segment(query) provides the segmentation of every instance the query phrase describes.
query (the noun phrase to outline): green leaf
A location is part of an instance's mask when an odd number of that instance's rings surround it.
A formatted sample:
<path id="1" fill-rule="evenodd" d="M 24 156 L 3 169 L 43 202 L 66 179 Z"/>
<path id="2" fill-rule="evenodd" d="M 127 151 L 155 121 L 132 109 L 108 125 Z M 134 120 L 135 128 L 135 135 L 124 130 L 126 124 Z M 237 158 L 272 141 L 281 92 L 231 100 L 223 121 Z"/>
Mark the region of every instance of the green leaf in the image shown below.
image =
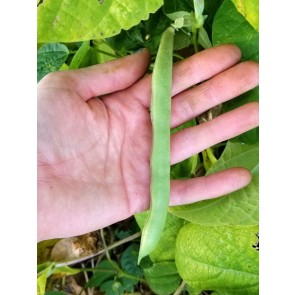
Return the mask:
<path id="1" fill-rule="evenodd" d="M 170 174 L 172 179 L 189 178 L 193 176 L 197 168 L 200 163 L 200 159 L 198 154 L 197 154 L 185 160 L 171 166 L 171 170 Z"/>
<path id="2" fill-rule="evenodd" d="M 81 272 L 81 270 L 69 267 L 70 266 L 62 266 L 60 267 L 56 267 L 53 272 L 54 274 L 69 275 L 74 275 L 80 272 Z"/>
<path id="3" fill-rule="evenodd" d="M 145 21 L 141 22 L 137 25 L 128 30 L 122 30 L 120 34 L 106 39 L 107 44 L 114 50 L 121 55 L 125 55 L 132 52 L 145 47 L 148 48 L 151 54 L 154 55 L 156 54 L 163 31 L 171 24 L 171 20 L 164 14 L 162 9 L 159 9 L 156 13 L 150 14 L 149 18 Z"/>
<path id="4" fill-rule="evenodd" d="M 102 284 L 100 288 L 100 291 L 104 291 L 105 293 L 105 295 L 118 295 L 125 294 L 126 290 L 128 292 L 133 292 L 134 290 L 134 284 L 137 282 L 134 282 L 134 280 L 127 278 L 122 277 L 122 278 L 117 280 L 113 280 L 107 281 Z"/>
<path id="5" fill-rule="evenodd" d="M 211 48 L 212 46 L 211 42 L 207 33 L 203 26 L 199 28 L 198 35 L 198 43 L 205 49 Z"/>
<path id="6" fill-rule="evenodd" d="M 196 290 L 210 290 L 218 292 L 218 294 L 237 295 L 258 295 L 258 279 L 259 255 L 257 250 L 253 248 L 257 241 L 258 226 L 206 226 L 193 224 L 189 224 L 182 228 L 177 238 L 175 259 L 177 268 L 182 279 L 191 287 Z"/>
<path id="7" fill-rule="evenodd" d="M 251 102 L 260 100 L 259 99 L 259 88 L 258 86 L 247 92 L 232 100 L 223 103 L 223 112 L 227 112 L 245 104 Z M 239 142 L 249 144 L 254 144 L 259 142 L 259 127 L 256 127 L 246 132 L 231 139 L 230 141 L 235 142 Z"/>
<path id="8" fill-rule="evenodd" d="M 225 149 L 223 153 L 216 163 L 212 167 L 208 173 L 209 174 L 223 170 L 227 168 L 236 167 L 243 167 L 247 169 L 252 172 L 252 175 L 256 175 L 258 172 L 258 154 L 259 148 L 258 144 L 249 145 L 245 144 L 237 143 L 233 143 L 229 141 L 227 144 Z"/>
<path id="9" fill-rule="evenodd" d="M 231 142 L 229 140 L 223 153 L 216 163 L 212 167 L 208 173 L 209 174 L 229 168 L 234 167 L 244 167 L 252 172 L 253 177 L 251 183 L 244 188 L 222 197 L 198 202 L 188 205 L 169 207 L 169 212 L 179 217 L 194 223 L 209 225 L 225 225 L 229 224 L 240 225 L 254 225 L 258 224 L 259 213 L 258 208 L 259 203 L 258 192 L 258 144 L 251 145 Z"/>
<path id="10" fill-rule="evenodd" d="M 198 154 L 196 154 L 189 158 L 171 166 L 170 170 L 170 174 L 172 179 L 189 178 L 193 176 L 197 168 L 197 167 L 200 163 L 200 159 Z M 177 132 L 186 128 L 191 127 L 196 125 L 196 121 L 197 120 L 193 119 L 171 130 L 171 134 L 173 134 Z"/>
<path id="11" fill-rule="evenodd" d="M 82 61 L 80 65 L 80 68 L 82 68 L 98 64 L 99 62 L 98 55 L 96 49 L 92 46 L 91 46 L 88 51 L 86 55 Z"/>
<path id="12" fill-rule="evenodd" d="M 171 131 L 171 135 L 186 128 L 192 127 L 196 125 L 196 121 L 197 120 L 193 119 L 189 121 L 188 121 L 181 125 L 172 129 Z"/>
<path id="13" fill-rule="evenodd" d="M 168 295 L 174 292 L 178 287 L 180 285 L 181 279 L 178 273 L 178 271 L 174 262 L 163 262 L 159 263 L 155 263 L 152 267 L 144 269 L 144 274 L 149 286 L 153 292 L 159 295 Z"/>
<path id="14" fill-rule="evenodd" d="M 259 29 L 259 0 L 232 0 L 237 9 L 246 19 L 255 29 L 257 32 Z"/>
<path id="15" fill-rule="evenodd" d="M 223 104 L 222 108 L 223 112 L 227 112 L 234 109 L 239 107 L 247 103 L 255 101 L 259 101 L 259 88 L 258 86 L 235 98 L 224 103 Z M 259 139 L 258 127 L 256 127 L 230 140 L 233 141 L 240 142 L 249 144 L 253 144 L 258 143 Z"/>
<path id="16" fill-rule="evenodd" d="M 194 10 L 193 1 L 191 0 L 172 0 L 174 1 L 169 0 L 165 0 L 164 2 L 163 9 L 166 15 L 167 14 L 171 14 L 176 12 L 185 11 L 189 12 L 189 13 Z"/>
<path id="17" fill-rule="evenodd" d="M 179 30 L 175 32 L 173 48 L 173 50 L 178 50 L 189 47 L 189 46 L 191 42 L 191 35 L 188 33 L 183 31 L 183 30 Z"/>
<path id="18" fill-rule="evenodd" d="M 46 290 L 45 295 L 68 295 L 64 292 L 60 291 L 47 291 Z"/>
<path id="19" fill-rule="evenodd" d="M 47 273 L 45 272 L 37 278 L 37 295 L 42 295 L 46 292 L 45 291 L 47 279 Z"/>
<path id="20" fill-rule="evenodd" d="M 121 278 L 121 282 L 122 286 L 121 289 L 126 295 L 126 292 L 132 292 L 134 291 L 134 287 L 137 285 L 138 281 L 138 280 L 133 279 L 124 277 Z"/>
<path id="21" fill-rule="evenodd" d="M 69 69 L 75 69 L 79 68 L 83 60 L 86 56 L 90 47 L 90 43 L 89 40 L 83 42 L 75 54 L 70 64 Z"/>
<path id="22" fill-rule="evenodd" d="M 38 6 L 37 11 L 37 21 L 38 25 L 37 34 L 38 43 L 47 42 L 72 42 L 107 38 L 118 34 L 123 29 L 127 30 L 149 17 L 149 13 L 153 13 L 162 6 L 164 0 L 151 0 L 143 2 L 140 0 L 127 0 L 123 1 L 117 0 L 82 0 L 78 1 L 70 0 L 47 0 Z"/>
<path id="23" fill-rule="evenodd" d="M 191 26 L 192 24 L 192 20 L 191 13 L 190 13 L 187 11 L 175 11 L 177 12 L 167 13 L 166 12 L 167 18 L 168 16 L 171 20 L 176 21 L 178 19 L 183 19 L 184 23 L 183 26 Z"/>
<path id="24" fill-rule="evenodd" d="M 120 263 L 122 267 L 127 273 L 137 276 L 143 276 L 143 272 L 141 268 L 138 266 L 137 261 L 138 261 L 139 245 L 137 244 L 132 244 L 126 248 L 123 253 L 120 259 Z"/>
<path id="25" fill-rule="evenodd" d="M 203 14 L 208 16 L 206 17 L 204 24 L 204 28 L 208 34 L 209 37 L 212 42 L 212 37 L 211 39 L 212 33 L 212 27 L 214 18 L 217 11 L 223 2 L 225 0 L 215 0 L 213 1 L 205 1 L 204 13 Z"/>
<path id="26" fill-rule="evenodd" d="M 143 48 L 145 45 L 143 27 L 142 23 L 141 23 L 137 25 L 128 30 L 123 30 L 117 35 L 113 37 L 106 39 L 107 44 L 121 55 L 126 55 L 130 52 L 135 51 L 139 48 Z"/>
<path id="27" fill-rule="evenodd" d="M 121 282 L 112 280 L 103 283 L 100 289 L 100 291 L 105 291 L 105 295 L 119 295 L 123 294 L 122 287 L 122 286 Z"/>
<path id="28" fill-rule="evenodd" d="M 44 295 L 46 286 L 47 278 L 51 275 L 53 270 L 55 266 L 55 263 L 48 263 L 46 267 L 47 268 L 44 268 L 46 264 L 45 263 L 41 265 L 43 266 L 38 267 L 41 272 L 42 270 L 41 274 L 38 275 L 37 282 L 37 295 Z"/>
<path id="29" fill-rule="evenodd" d="M 91 287 L 95 287 L 99 286 L 108 279 L 114 277 L 114 276 L 117 272 L 117 271 L 111 263 L 107 260 L 102 260 L 93 272 L 93 274 L 88 282 L 86 283 L 85 288 Z"/>
<path id="30" fill-rule="evenodd" d="M 116 55 L 114 51 L 104 42 L 92 42 L 94 43 L 94 47 L 96 51 L 96 54 L 97 60 L 99 64 L 116 59 Z"/>
<path id="31" fill-rule="evenodd" d="M 226 112 L 232 110 L 245 104 L 251 102 L 260 100 L 259 99 L 259 88 L 258 86 L 248 91 L 234 99 L 230 100 L 225 103 L 223 103 L 223 112 Z"/>
<path id="32" fill-rule="evenodd" d="M 65 45 L 57 43 L 47 43 L 49 44 L 45 44 L 40 47 L 37 53 L 37 78 L 38 82 L 46 75 L 52 72 L 59 70 L 59 69 L 63 64 L 66 60 L 69 54 L 69 50 L 68 49 Z"/>
<path id="33" fill-rule="evenodd" d="M 259 142 L 259 127 L 256 127 L 242 134 L 235 137 L 230 140 L 232 142 L 237 142 L 249 144 L 255 144 Z"/>
<path id="34" fill-rule="evenodd" d="M 145 45 L 148 48 L 152 55 L 156 55 L 159 45 L 162 34 L 167 27 L 171 24 L 171 20 L 164 14 L 163 9 L 159 9 L 155 14 L 151 14 L 148 20 L 143 22 L 144 33 Z"/>
<path id="35" fill-rule="evenodd" d="M 204 15 L 203 17 L 204 4 L 204 0 L 193 0 L 194 5 L 195 19 L 195 27 L 198 28 L 202 27 L 204 23 L 205 19 Z"/>
<path id="36" fill-rule="evenodd" d="M 165 226 L 160 240 L 157 246 L 154 251 L 150 255 L 150 257 L 153 262 L 172 261 L 174 260 L 175 250 L 175 242 L 179 231 L 182 227 L 185 222 L 181 219 L 176 217 L 168 213 L 166 220 Z M 136 220 L 139 226 L 142 230 L 145 224 L 146 220 L 148 216 L 148 211 L 144 211 L 146 212 L 139 213 L 135 215 Z"/>
<path id="37" fill-rule="evenodd" d="M 42 263 L 41 263 L 37 265 L 37 274 L 41 274 L 40 273 L 45 271 L 48 267 L 51 267 L 52 269 L 52 265 L 53 263 L 49 261 L 47 261 Z"/>
<path id="38" fill-rule="evenodd" d="M 193 0 L 195 13 L 196 17 L 199 16 L 201 16 L 203 14 L 204 6 L 204 0 Z"/>
<path id="39" fill-rule="evenodd" d="M 215 16 L 213 24 L 213 34 L 212 32 L 213 45 L 216 46 L 222 44 L 229 44 L 227 43 L 235 44 L 241 49 L 242 53 L 242 60 L 258 60 L 259 56 L 259 34 L 237 10 L 231 0 L 224 0 L 223 4 L 219 8 Z"/>

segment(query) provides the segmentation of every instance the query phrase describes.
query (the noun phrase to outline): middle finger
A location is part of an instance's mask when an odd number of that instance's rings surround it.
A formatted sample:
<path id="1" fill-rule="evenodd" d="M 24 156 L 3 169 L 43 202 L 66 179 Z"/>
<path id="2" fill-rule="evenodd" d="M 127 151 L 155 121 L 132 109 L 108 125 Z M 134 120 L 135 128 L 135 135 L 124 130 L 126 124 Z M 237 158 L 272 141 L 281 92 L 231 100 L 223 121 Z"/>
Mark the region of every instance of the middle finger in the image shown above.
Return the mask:
<path id="1" fill-rule="evenodd" d="M 207 81 L 195 87 L 185 91 L 175 96 L 172 101 L 171 112 L 171 128 L 176 127 L 194 118 L 208 110 L 224 102 L 240 95 L 258 85 L 258 65 L 256 62 L 248 61 L 239 64 L 219 74 Z"/>

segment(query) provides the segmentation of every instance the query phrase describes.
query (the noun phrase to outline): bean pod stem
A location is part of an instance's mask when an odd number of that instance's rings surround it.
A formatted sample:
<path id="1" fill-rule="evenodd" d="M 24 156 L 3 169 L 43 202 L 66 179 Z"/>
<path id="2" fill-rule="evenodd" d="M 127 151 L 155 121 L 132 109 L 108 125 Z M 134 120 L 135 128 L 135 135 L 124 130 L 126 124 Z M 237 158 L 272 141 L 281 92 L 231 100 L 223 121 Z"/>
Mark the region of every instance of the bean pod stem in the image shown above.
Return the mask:
<path id="1" fill-rule="evenodd" d="M 141 242 L 138 260 L 138 265 L 142 258 L 150 254 L 156 247 L 160 239 L 164 228 L 167 215 L 170 196 L 170 128 L 171 106 L 172 73 L 173 57 L 173 51 L 174 31 L 174 27 L 168 27 L 162 34 L 153 72 L 152 77 L 152 88 L 151 111 L 152 130 L 153 138 L 151 156 L 150 160 L 151 178 L 150 190 L 151 196 L 151 205 L 149 215 L 142 232 Z"/>

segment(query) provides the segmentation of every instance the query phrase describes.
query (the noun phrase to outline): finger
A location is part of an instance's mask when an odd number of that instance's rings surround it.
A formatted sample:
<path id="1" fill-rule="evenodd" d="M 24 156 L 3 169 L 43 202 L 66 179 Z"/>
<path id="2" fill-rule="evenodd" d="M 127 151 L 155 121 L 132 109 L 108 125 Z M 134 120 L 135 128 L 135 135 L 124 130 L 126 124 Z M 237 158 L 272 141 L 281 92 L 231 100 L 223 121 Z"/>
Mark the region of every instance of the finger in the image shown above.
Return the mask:
<path id="1" fill-rule="evenodd" d="M 256 62 L 248 61 L 239 64 L 229 69 L 228 69 L 196 87 L 192 88 L 177 95 L 172 99 L 171 120 L 171 129 L 201 114 L 211 108 L 235 97 L 242 94 L 258 85 L 259 76 L 258 75 L 258 65 Z"/>
<path id="2" fill-rule="evenodd" d="M 175 64 L 173 68 L 172 95 L 173 96 L 194 85 L 210 78 L 230 67 L 237 63 L 241 57 L 241 51 L 236 45 L 221 45 L 200 52 L 182 61 Z M 150 108 L 151 88 L 151 75 L 148 75 L 133 86 L 132 89 L 133 96 L 137 98 L 146 108 Z"/>
<path id="3" fill-rule="evenodd" d="M 172 135 L 171 138 L 171 164 L 177 163 L 205 149 L 225 140 L 227 140 L 258 126 L 258 102 L 251 102 L 236 109 L 218 116 L 212 120 L 193 127 L 187 128 Z"/>
<path id="4" fill-rule="evenodd" d="M 137 53 L 101 64 L 75 70 L 72 70 L 57 72 L 50 74 L 41 81 L 43 84 L 46 78 L 46 87 L 56 87 L 56 85 L 61 85 L 69 90 L 75 91 L 84 101 L 94 97 L 103 95 L 127 88 L 141 78 L 145 74 L 150 62 L 149 57 L 149 53 L 147 49 L 145 49 Z"/>
<path id="5" fill-rule="evenodd" d="M 173 180 L 171 183 L 171 193 L 170 204 L 171 206 L 187 204 L 203 200 L 222 196 L 237 190 L 245 186 L 250 183 L 251 179 L 251 173 L 247 170 L 243 168 L 232 168 L 209 175 L 201 177 L 183 180 Z"/>

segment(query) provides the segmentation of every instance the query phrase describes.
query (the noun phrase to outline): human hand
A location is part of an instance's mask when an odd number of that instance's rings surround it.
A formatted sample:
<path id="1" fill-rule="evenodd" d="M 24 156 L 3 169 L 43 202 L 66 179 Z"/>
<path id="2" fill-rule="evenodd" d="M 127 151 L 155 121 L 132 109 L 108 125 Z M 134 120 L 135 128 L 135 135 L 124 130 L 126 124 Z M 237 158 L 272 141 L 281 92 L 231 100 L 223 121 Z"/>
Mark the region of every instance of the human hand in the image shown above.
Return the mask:
<path id="1" fill-rule="evenodd" d="M 150 158 L 152 135 L 149 109 L 151 94 L 151 75 L 143 77 L 149 65 L 149 54 L 146 49 L 141 52 L 106 63 L 82 69 L 52 73 L 43 78 L 38 85 L 38 240 L 75 236 L 99 229 L 127 218 L 138 212 L 148 209 L 150 200 Z M 222 45 L 198 53 L 174 65 L 172 95 L 171 128 L 178 126 L 217 105 L 249 90 L 258 85 L 258 64 L 254 62 L 238 63 L 241 57 L 240 49 L 232 45 Z M 210 121 L 177 133 L 171 136 L 171 164 L 177 163 L 207 148 L 258 126 L 258 103 L 252 102 L 215 118 Z M 241 188 L 251 181 L 251 173 L 243 168 L 233 168 L 211 175 L 185 180 L 172 180 L 170 205 L 179 205 L 221 196 Z M 189 87 L 199 83 L 194 89 Z"/>

